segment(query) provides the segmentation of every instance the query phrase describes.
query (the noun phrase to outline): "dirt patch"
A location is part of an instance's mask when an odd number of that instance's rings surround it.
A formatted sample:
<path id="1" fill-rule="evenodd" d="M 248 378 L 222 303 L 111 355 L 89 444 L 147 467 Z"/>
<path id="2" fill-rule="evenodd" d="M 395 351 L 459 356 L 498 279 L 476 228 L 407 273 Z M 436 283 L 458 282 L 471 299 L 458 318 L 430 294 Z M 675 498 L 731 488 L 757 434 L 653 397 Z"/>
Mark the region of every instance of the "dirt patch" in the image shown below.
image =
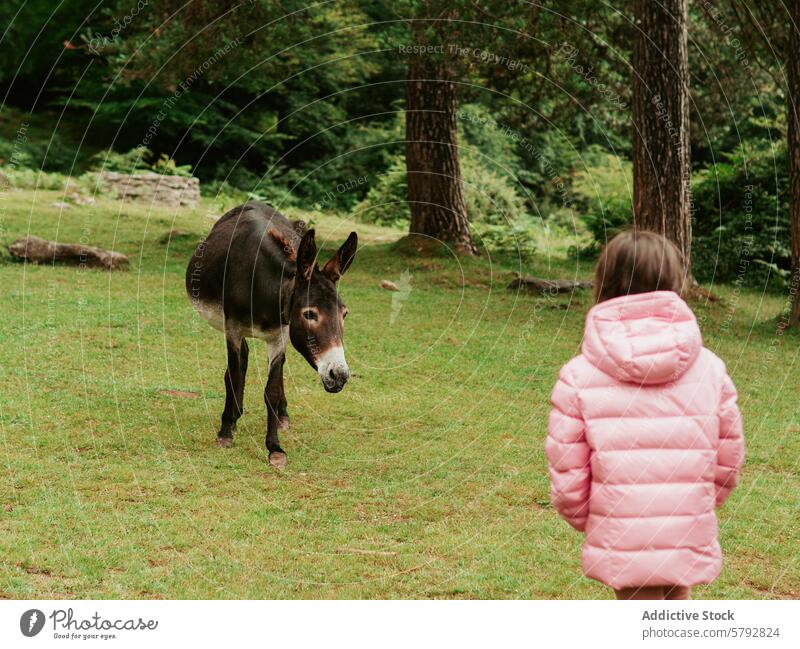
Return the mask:
<path id="1" fill-rule="evenodd" d="M 19 567 L 29 574 L 37 575 L 52 576 L 52 571 L 48 568 L 40 568 L 35 566 L 25 565 L 18 564 Z"/>
<path id="2" fill-rule="evenodd" d="M 196 399 L 202 396 L 198 393 L 189 391 L 175 390 L 160 390 L 159 394 L 172 397 L 187 399 Z"/>
<path id="3" fill-rule="evenodd" d="M 784 599 L 796 599 L 799 593 L 792 589 L 785 590 L 774 587 L 767 587 L 763 585 L 760 585 L 745 579 L 744 584 L 762 594 L 771 598 Z"/>

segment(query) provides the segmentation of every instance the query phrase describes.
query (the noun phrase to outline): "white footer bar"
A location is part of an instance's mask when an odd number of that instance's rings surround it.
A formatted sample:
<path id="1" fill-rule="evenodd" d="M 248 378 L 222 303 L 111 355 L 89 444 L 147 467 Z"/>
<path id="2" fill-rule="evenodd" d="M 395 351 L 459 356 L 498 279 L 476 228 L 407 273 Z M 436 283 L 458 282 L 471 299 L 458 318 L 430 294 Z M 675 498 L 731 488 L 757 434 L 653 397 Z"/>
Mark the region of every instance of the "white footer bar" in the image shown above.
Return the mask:
<path id="1" fill-rule="evenodd" d="M 223 649 L 259 646 L 391 649 L 427 647 L 492 648 L 567 646 L 637 647 L 648 646 L 800 647 L 800 601 L 743 601 L 721 602 L 514 601 L 502 602 L 456 601 L 107 601 L 1 601 L 0 606 L 0 647 L 80 647 L 100 644 L 110 647 L 170 647 L 219 645 Z"/>

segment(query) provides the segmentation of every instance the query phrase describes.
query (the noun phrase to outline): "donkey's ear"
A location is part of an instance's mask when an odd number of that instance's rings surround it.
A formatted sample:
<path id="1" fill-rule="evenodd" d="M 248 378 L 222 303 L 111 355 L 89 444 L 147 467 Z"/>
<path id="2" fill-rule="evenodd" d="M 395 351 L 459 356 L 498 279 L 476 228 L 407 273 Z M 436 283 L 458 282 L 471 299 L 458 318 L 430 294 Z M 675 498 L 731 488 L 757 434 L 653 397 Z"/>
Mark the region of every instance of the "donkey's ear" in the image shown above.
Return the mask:
<path id="1" fill-rule="evenodd" d="M 307 223 L 305 221 L 298 219 L 299 220 L 294 220 L 290 222 L 294 230 L 298 237 L 302 237 L 306 231 L 307 227 Z"/>
<path id="2" fill-rule="evenodd" d="M 270 228 L 268 233 L 276 243 L 280 246 L 283 253 L 289 261 L 296 261 L 297 252 L 288 237 L 274 228 Z"/>
<path id="3" fill-rule="evenodd" d="M 315 240 L 315 229 L 310 229 L 303 235 L 297 251 L 297 271 L 305 280 L 309 280 L 316 266 L 316 262 L 317 248 Z"/>
<path id="4" fill-rule="evenodd" d="M 338 281 L 351 265 L 356 253 L 358 240 L 356 232 L 352 232 L 344 243 L 328 262 L 324 265 L 323 272 L 334 282 Z"/>

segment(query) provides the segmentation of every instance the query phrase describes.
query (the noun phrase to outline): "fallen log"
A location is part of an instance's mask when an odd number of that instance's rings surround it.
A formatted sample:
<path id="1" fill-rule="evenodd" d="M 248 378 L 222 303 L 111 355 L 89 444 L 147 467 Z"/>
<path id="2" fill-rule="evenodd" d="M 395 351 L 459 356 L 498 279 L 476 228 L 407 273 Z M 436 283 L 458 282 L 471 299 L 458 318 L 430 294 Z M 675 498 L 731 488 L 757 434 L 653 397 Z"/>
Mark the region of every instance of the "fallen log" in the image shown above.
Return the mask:
<path id="1" fill-rule="evenodd" d="M 508 286 L 509 290 L 522 291 L 532 294 L 541 295 L 565 293 L 571 292 L 575 290 L 591 289 L 594 284 L 590 281 L 568 280 L 554 279 L 556 280 L 545 279 L 529 276 L 522 276 L 518 275 Z"/>
<path id="2" fill-rule="evenodd" d="M 53 263 L 58 263 L 98 268 L 109 270 L 126 269 L 128 265 L 128 257 L 121 253 L 101 249 L 96 247 L 80 244 L 63 243 L 48 241 L 36 236 L 28 236 L 13 243 L 9 248 L 10 253 L 14 258 L 36 264 Z"/>
<path id="3" fill-rule="evenodd" d="M 712 302 L 710 303 L 722 302 L 722 299 L 717 295 L 699 286 L 695 285 L 683 291 L 681 295 L 685 299 L 689 299 L 699 301 Z"/>

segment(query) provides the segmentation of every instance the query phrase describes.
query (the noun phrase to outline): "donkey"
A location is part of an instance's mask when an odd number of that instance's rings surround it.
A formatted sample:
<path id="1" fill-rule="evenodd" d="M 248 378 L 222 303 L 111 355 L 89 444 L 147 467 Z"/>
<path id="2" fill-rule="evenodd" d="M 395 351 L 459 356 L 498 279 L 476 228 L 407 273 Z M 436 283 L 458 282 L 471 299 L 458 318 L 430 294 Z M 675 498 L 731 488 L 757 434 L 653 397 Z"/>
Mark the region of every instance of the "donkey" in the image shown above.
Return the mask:
<path id="1" fill-rule="evenodd" d="M 199 244 L 190 261 L 186 275 L 186 290 L 192 306 L 211 326 L 225 333 L 227 348 L 227 368 L 224 376 L 226 397 L 216 444 L 224 448 L 231 447 L 237 421 L 243 413 L 243 398 L 249 351 L 246 338 L 258 338 L 266 341 L 268 353 L 268 379 L 264 393 L 267 415 L 266 446 L 271 466 L 280 468 L 287 464 L 286 454 L 279 444 L 279 431 L 288 431 L 289 423 L 283 377 L 287 338 L 318 374 L 326 391 L 333 393 L 341 391 L 350 376 L 343 348 L 343 323 L 348 311 L 338 296 L 336 284 L 352 263 L 357 249 L 357 236 L 354 231 L 321 270 L 317 264 L 317 249 L 314 229 L 306 230 L 303 222 L 291 222 L 267 204 L 249 202 L 228 212 L 217 221 L 205 241 Z"/>

